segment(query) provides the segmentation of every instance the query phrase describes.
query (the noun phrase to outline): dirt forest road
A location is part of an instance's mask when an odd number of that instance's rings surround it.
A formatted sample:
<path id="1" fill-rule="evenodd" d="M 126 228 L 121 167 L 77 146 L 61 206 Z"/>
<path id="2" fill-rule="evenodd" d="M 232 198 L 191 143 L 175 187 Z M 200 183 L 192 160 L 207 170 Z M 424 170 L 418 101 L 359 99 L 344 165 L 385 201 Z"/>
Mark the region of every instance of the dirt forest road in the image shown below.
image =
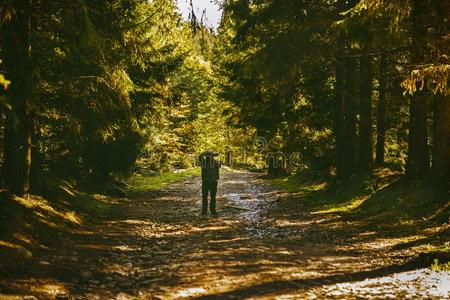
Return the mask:
<path id="1" fill-rule="evenodd" d="M 57 253 L 30 267 L 30 274 L 1 280 L 4 295 L 16 295 L 18 300 L 26 294 L 19 287 L 30 286 L 29 295 L 52 299 L 284 299 L 326 299 L 411 298 L 439 299 L 448 297 L 449 277 L 425 267 L 421 269 L 406 263 L 408 253 L 390 250 L 391 243 L 382 239 L 368 238 L 371 232 L 361 232 L 335 215 L 316 215 L 302 207 L 301 199 L 290 200 L 289 196 L 271 189 L 258 174 L 230 171 L 222 174 L 219 190 L 218 208 L 219 216 L 200 217 L 199 178 L 193 178 L 172 185 L 160 191 L 143 194 L 137 198 L 118 201 L 115 217 L 101 222 L 90 232 L 86 232 L 71 240 Z"/>

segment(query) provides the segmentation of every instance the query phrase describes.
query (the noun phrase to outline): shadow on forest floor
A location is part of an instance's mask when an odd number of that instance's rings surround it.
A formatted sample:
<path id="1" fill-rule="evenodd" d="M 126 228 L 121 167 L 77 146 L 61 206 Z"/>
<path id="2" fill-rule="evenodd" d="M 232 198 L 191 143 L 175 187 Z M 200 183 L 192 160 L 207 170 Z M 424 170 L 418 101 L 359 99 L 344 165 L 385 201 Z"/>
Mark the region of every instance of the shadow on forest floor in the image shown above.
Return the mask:
<path id="1" fill-rule="evenodd" d="M 355 178 L 351 183 L 330 183 L 323 179 L 313 180 L 300 177 L 268 181 L 257 175 L 245 172 L 225 172 L 219 186 L 218 217 L 200 217 L 199 179 L 193 178 L 167 186 L 160 190 L 140 193 L 129 199 L 118 199 L 112 206 L 111 214 L 62 238 L 59 247 L 50 248 L 28 262 L 28 266 L 0 278 L 0 295 L 30 295 L 51 299 L 57 297 L 116 299 L 219 298 L 233 298 L 286 296 L 308 298 L 319 297 L 378 297 L 387 295 L 438 298 L 447 291 L 439 283 L 446 276 L 428 269 L 434 258 L 448 260 L 448 211 L 448 196 L 428 187 L 426 182 L 408 183 L 393 173 L 364 178 Z M 405 290 L 402 286 L 411 286 L 414 290 Z M 285 189 L 274 189 L 272 185 Z"/>

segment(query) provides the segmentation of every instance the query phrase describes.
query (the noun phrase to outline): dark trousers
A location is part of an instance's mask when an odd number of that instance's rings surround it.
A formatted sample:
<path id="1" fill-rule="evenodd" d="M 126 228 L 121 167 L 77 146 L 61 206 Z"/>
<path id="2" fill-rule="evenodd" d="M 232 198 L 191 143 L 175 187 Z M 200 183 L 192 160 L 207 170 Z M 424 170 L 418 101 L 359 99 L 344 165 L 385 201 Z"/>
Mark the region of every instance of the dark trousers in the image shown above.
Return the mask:
<path id="1" fill-rule="evenodd" d="M 208 192 L 210 195 L 210 199 L 211 197 L 210 204 L 210 209 L 211 213 L 215 214 L 216 212 L 216 201 L 217 185 L 218 185 L 217 181 L 208 181 L 204 180 L 203 182 L 202 180 L 202 214 L 206 214 L 207 213 L 208 203 Z"/>

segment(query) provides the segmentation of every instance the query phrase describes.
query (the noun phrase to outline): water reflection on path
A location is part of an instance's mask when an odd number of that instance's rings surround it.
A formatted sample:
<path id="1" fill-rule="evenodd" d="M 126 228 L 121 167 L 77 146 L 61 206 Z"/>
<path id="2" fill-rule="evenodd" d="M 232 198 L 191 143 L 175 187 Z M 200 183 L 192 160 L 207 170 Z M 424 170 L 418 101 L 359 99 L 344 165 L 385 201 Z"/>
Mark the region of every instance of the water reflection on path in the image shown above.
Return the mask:
<path id="1" fill-rule="evenodd" d="M 272 208 L 277 198 L 277 192 L 272 189 L 261 179 L 255 174 L 244 173 L 238 175 L 241 180 L 237 181 L 235 176 L 225 175 L 222 182 L 221 191 L 221 197 L 225 198 L 227 203 L 225 207 L 227 211 L 240 219 L 246 232 L 253 237 L 260 238 L 270 236 L 274 237 L 278 234 L 272 229 L 276 229 L 273 225 L 273 219 L 268 217 L 266 211 Z"/>

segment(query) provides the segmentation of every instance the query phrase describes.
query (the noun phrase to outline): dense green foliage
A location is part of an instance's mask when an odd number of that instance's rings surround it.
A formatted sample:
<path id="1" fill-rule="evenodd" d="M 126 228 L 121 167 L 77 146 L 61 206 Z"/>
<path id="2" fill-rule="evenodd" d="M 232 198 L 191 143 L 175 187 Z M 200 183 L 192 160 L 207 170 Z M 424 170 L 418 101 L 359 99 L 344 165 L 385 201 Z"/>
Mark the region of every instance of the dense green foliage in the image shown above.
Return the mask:
<path id="1" fill-rule="evenodd" d="M 2 43 L 0 55 L 7 62 L 1 65 L 2 105 L 2 121 L 3 159 L 2 178 L 6 187 L 19 195 L 27 191 L 30 176 L 31 188 L 39 192 L 47 183 L 46 177 L 57 177 L 97 186 L 106 184 L 118 175 L 128 175 L 137 168 L 160 170 L 192 167 L 199 152 L 209 148 L 223 153 L 249 140 L 241 129 L 232 129 L 227 123 L 223 112 L 231 106 L 216 96 L 218 83 L 211 63 L 215 39 L 211 31 L 201 26 L 193 32 L 189 23 L 182 21 L 174 1 L 77 1 L 72 3 L 43 1 L 7 1 L 2 3 Z M 16 35 L 23 41 L 21 45 L 10 45 Z M 26 55 L 28 64 L 18 68 Z M 22 46 L 23 52 L 15 51 Z M 234 139 L 241 134 L 242 139 Z"/>
<path id="2" fill-rule="evenodd" d="M 436 276 L 421 268 L 427 265 L 438 271 L 448 270 L 450 249 L 450 87 L 450 0 L 209 0 L 221 6 L 222 18 L 218 29 L 208 28 L 193 7 L 196 0 L 0 0 L 0 298 L 86 299 L 247 298 L 269 297 L 326 298 L 434 297 L 427 286 L 439 289 Z M 221 170 L 216 215 L 215 196 L 217 176 L 215 162 L 212 177 L 199 167 L 204 150 L 217 151 L 224 166 Z M 176 5 L 182 1 L 191 5 L 190 20 L 183 19 Z M 211 217 L 204 215 L 209 191 Z M 197 217 L 201 203 L 203 217 Z"/>
<path id="3" fill-rule="evenodd" d="M 268 151 L 280 151 L 286 154 L 298 151 L 301 155 L 303 167 L 324 167 L 341 177 L 348 177 L 360 172 L 369 172 L 373 167 L 386 164 L 407 171 L 411 178 L 425 177 L 430 164 L 429 145 L 434 139 L 433 158 L 433 172 L 436 178 L 444 178 L 450 168 L 448 146 L 440 147 L 444 141 L 448 145 L 450 124 L 446 116 L 449 107 L 448 72 L 448 4 L 444 1 L 312 1 L 287 0 L 234 1 L 224 2 L 224 13 L 219 35 L 223 45 L 222 68 L 228 79 L 224 92 L 225 97 L 240 107 L 239 121 L 256 127 L 258 134 L 265 137 L 271 146 Z M 428 137 L 427 132 L 431 132 L 432 119 L 435 129 L 432 137 Z"/>
<path id="4" fill-rule="evenodd" d="M 386 165 L 405 171 L 412 179 L 426 176 L 431 164 L 433 177 L 439 181 L 448 178 L 450 168 L 448 78 L 448 4 L 444 1 L 417 0 L 403 1 L 374 1 L 228 0 L 222 2 L 223 16 L 218 32 L 206 28 L 193 13 L 189 22 L 183 21 L 173 0 L 153 0 L 76 1 L 69 3 L 58 1 L 5 0 L 1 2 L 0 93 L 3 185 L 13 193 L 23 195 L 31 189 L 44 190 L 51 176 L 94 187 L 109 185 L 111 181 L 140 169 L 160 170 L 194 167 L 197 154 L 206 149 L 217 150 L 228 164 L 233 160 L 260 166 L 267 159 L 269 173 L 276 175 L 304 168 L 322 169 L 343 179 L 362 172 L 369 173 L 374 167 Z"/>

